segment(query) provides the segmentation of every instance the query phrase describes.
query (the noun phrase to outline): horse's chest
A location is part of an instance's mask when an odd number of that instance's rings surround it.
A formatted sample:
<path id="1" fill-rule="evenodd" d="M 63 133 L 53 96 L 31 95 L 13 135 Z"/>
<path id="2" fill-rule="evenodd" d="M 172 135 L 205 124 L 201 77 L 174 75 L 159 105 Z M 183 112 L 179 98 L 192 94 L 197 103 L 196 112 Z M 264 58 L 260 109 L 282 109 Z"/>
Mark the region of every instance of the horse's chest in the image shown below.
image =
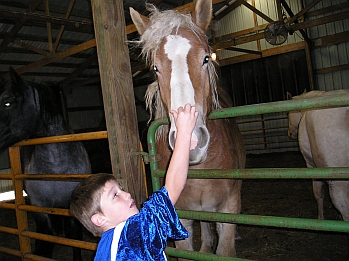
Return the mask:
<path id="1" fill-rule="evenodd" d="M 60 171 L 65 165 L 62 160 L 62 155 L 60 151 L 56 149 L 52 146 L 44 145 L 36 145 L 38 146 L 26 147 L 21 148 L 21 154 L 23 169 L 24 173 L 29 173 L 27 174 L 36 173 L 61 173 Z"/>
<path id="2" fill-rule="evenodd" d="M 214 179 L 216 180 L 208 179 L 188 179 L 185 187 L 181 194 L 181 195 L 175 206 L 181 209 L 189 209 L 201 211 L 216 210 L 219 208 L 222 202 L 226 202 L 228 198 L 232 197 L 234 193 L 234 187 L 235 180 L 224 180 Z"/>

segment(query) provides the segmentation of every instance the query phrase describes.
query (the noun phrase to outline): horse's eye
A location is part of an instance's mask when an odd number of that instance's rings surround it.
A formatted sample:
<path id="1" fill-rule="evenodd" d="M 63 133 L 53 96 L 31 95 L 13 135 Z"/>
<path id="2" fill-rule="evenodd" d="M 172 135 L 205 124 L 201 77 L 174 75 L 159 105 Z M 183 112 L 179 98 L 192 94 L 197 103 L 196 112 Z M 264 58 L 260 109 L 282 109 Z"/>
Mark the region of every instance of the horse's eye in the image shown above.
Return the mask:
<path id="1" fill-rule="evenodd" d="M 11 106 L 11 102 L 5 102 L 4 105 L 6 107 L 10 107 Z"/>
<path id="2" fill-rule="evenodd" d="M 210 59 L 210 58 L 207 54 L 204 58 L 203 65 L 208 63 Z"/>
<path id="3" fill-rule="evenodd" d="M 156 72 L 158 72 L 158 69 L 156 65 L 153 66 L 153 71 Z"/>

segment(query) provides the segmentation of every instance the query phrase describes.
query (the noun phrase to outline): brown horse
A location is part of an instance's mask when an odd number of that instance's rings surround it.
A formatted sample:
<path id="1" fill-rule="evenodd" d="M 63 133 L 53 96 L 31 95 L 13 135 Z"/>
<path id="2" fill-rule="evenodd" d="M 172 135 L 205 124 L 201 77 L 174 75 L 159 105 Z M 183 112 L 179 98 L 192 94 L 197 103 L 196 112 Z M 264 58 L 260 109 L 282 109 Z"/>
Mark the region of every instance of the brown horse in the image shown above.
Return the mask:
<path id="1" fill-rule="evenodd" d="M 211 52 L 205 33 L 210 23 L 212 15 L 212 0 L 198 0 L 192 14 L 182 14 L 172 10 L 160 12 L 154 6 L 148 5 L 147 7 L 151 14 L 149 18 L 143 16 L 131 8 L 130 10 L 132 19 L 141 37 L 137 43 L 142 47 L 142 53 L 150 63 L 156 74 L 156 82 L 150 85 L 146 94 L 148 107 L 152 108 L 152 101 L 156 100 L 154 118 L 170 117 L 170 127 L 166 126 L 158 129 L 156 148 L 158 153 L 163 155 L 164 159 L 159 162 L 159 168 L 166 169 L 170 157 L 176 135 L 176 127 L 168 110 L 175 109 L 188 103 L 195 105 L 199 115 L 192 139 L 197 142 L 196 148 L 190 151 L 190 169 L 199 169 L 244 168 L 246 156 L 242 138 L 236 123 L 234 119 L 212 120 L 206 120 L 212 110 L 232 106 L 228 95 L 221 89 L 217 87 L 215 68 L 213 62 L 210 58 Z M 176 205 L 177 209 L 231 213 L 240 213 L 241 205 L 241 180 L 197 179 L 188 179 L 181 196 Z M 222 256 L 235 256 L 235 242 L 236 224 L 217 223 L 218 243 L 215 253 Z M 210 230 L 210 224 L 206 222 L 201 222 L 201 252 L 214 252 L 213 239 Z M 188 240 L 175 242 L 178 248 L 193 250 L 193 233 L 192 220 L 181 220 L 191 235 Z"/>
<path id="2" fill-rule="evenodd" d="M 324 167 L 349 167 L 349 107 L 345 107 L 322 109 L 317 109 L 301 111 L 291 111 L 288 116 L 289 124 L 288 134 L 291 138 L 299 140 L 300 149 L 306 162 L 307 168 Z M 349 180 L 328 180 L 330 196 L 334 205 L 341 214 L 345 221 L 349 221 Z M 324 219 L 323 201 L 324 199 L 323 180 L 313 180 L 313 191 L 318 207 L 318 219 Z M 302 99 L 323 96 L 337 95 L 349 93 L 349 90 L 339 90 L 330 92 L 322 91 L 316 91 L 306 92 L 298 96 L 293 97 L 288 92 L 287 99 Z"/>

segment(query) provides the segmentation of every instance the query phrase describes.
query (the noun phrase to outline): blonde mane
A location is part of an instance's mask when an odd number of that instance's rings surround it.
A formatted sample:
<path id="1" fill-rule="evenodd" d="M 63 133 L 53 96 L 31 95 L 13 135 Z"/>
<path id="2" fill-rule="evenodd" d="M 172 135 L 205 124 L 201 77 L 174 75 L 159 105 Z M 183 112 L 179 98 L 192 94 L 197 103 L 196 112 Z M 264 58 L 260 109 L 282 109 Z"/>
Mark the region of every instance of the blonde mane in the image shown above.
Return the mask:
<path id="1" fill-rule="evenodd" d="M 153 63 L 155 56 L 157 50 L 164 38 L 173 33 L 177 33 L 179 28 L 182 27 L 186 28 L 191 31 L 202 41 L 204 40 L 203 44 L 209 45 L 205 34 L 194 22 L 190 14 L 186 14 L 171 10 L 162 11 L 160 12 L 153 4 L 147 4 L 147 8 L 151 13 L 149 18 L 150 20 L 149 25 L 138 41 L 134 41 L 130 42 L 142 48 L 141 54 L 145 58 L 147 63 Z M 156 81 L 149 85 L 145 95 L 146 105 L 150 113 L 150 122 L 153 118 L 156 119 L 166 117 L 168 116 L 161 100 L 158 84 Z M 208 65 L 208 69 L 212 98 L 212 110 L 221 108 L 221 107 L 218 101 L 217 86 L 217 76 L 213 62 L 210 60 Z M 210 53 L 211 55 L 211 49 L 209 46 Z"/>
<path id="2" fill-rule="evenodd" d="M 328 92 L 324 91 L 314 90 L 316 91 L 305 92 L 300 95 L 292 97 L 292 99 L 303 99 L 317 97 L 322 96 Z"/>
<path id="3" fill-rule="evenodd" d="M 292 99 L 303 99 L 317 97 L 324 96 L 328 96 L 342 94 L 349 93 L 349 90 L 347 89 L 342 89 L 342 90 L 324 91 L 317 90 L 306 92 L 300 95 L 292 97 Z"/>

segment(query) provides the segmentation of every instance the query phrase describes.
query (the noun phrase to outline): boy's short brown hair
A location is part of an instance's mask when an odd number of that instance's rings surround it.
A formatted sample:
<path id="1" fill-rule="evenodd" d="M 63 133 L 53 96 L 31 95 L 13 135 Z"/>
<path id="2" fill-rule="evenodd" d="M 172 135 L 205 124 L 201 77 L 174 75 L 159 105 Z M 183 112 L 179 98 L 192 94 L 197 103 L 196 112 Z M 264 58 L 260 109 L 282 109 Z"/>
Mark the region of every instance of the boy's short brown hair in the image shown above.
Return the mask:
<path id="1" fill-rule="evenodd" d="M 116 178 L 110 174 L 100 173 L 98 174 L 94 174 L 79 184 L 73 193 L 71 202 L 70 207 L 70 213 L 80 221 L 84 226 L 88 230 L 95 236 L 101 236 L 103 232 L 101 228 L 92 223 L 91 218 L 94 214 L 102 213 L 100 205 L 101 195 L 106 182 L 111 181 L 116 181 Z"/>

